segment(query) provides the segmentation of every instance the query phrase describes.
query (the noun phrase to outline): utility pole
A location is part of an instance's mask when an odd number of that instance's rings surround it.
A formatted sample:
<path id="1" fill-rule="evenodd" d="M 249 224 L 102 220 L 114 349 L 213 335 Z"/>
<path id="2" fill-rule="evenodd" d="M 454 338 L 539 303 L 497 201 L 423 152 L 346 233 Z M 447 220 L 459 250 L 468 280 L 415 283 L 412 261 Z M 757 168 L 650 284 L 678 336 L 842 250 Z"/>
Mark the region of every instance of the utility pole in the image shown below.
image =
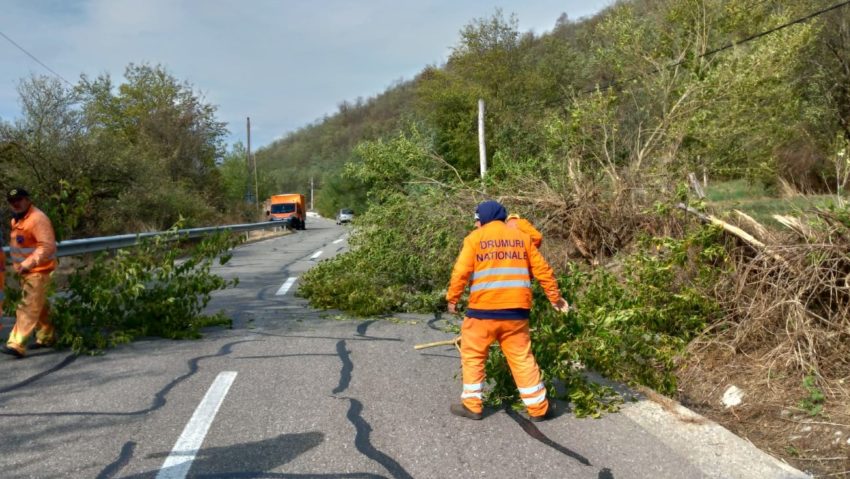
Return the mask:
<path id="1" fill-rule="evenodd" d="M 485 177 L 487 169 L 487 161 L 485 141 L 485 132 L 484 125 L 485 105 L 483 99 L 478 99 L 478 125 L 479 143 L 480 165 L 480 173 L 482 180 Z"/>
<path id="2" fill-rule="evenodd" d="M 246 186 L 247 188 L 246 195 L 249 199 L 251 197 L 250 182 L 250 176 L 252 171 L 251 152 L 251 139 L 250 116 L 247 119 L 247 148 L 246 165 L 246 169 L 249 175 Z M 256 197 L 255 200 L 256 203 Z"/>
<path id="3" fill-rule="evenodd" d="M 259 211 L 260 207 L 258 189 L 258 175 L 256 162 L 256 158 L 252 156 L 251 151 L 251 128 L 250 117 L 247 117 L 247 148 L 248 162 L 249 168 L 253 168 L 254 184 L 254 196 L 255 202 Z"/>
<path id="4" fill-rule="evenodd" d="M 310 185 L 310 210 L 315 212 L 314 207 L 314 178 L 311 174 Z"/>

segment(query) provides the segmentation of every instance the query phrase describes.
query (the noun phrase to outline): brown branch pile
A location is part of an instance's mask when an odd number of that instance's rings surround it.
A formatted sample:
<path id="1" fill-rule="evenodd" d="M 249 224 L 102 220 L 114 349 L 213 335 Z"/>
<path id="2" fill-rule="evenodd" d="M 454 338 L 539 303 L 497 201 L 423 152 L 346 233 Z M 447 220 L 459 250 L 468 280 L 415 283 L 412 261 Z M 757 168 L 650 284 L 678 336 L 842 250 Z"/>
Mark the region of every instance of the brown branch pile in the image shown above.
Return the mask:
<path id="1" fill-rule="evenodd" d="M 604 264 L 611 258 L 632 246 L 637 236 L 643 234 L 655 236 L 678 235 L 684 230 L 686 220 L 679 215 L 658 215 L 651 212 L 652 205 L 640 194 L 640 190 L 622 187 L 614 193 L 604 188 L 587 188 L 564 195 L 545 188 L 539 188 L 520 194 L 499 195 L 499 199 L 511 210 L 531 220 L 544 236 L 543 253 L 555 269 L 561 271 L 566 270 L 568 262 L 577 260 L 595 265 Z"/>
<path id="2" fill-rule="evenodd" d="M 752 441 L 760 447 L 806 470 L 833 474 L 850 469 L 850 348 L 850 231 L 832 212 L 814 211 L 799 219 L 784 217 L 785 232 L 759 235 L 766 241 L 764 247 L 759 248 L 730 237 L 726 279 L 708 293 L 716 298 L 726 313 L 723 319 L 690 344 L 688 357 L 679 370 L 680 400 Z M 725 408 L 719 399 L 732 384 L 747 392 L 741 406 Z M 825 394 L 816 409 L 806 403 L 813 393 L 804 386 L 805 377 L 814 378 L 815 388 Z M 755 231 L 750 218 L 740 223 L 743 228 Z"/>
<path id="3" fill-rule="evenodd" d="M 822 221 L 829 213 L 815 211 L 812 223 L 821 227 L 810 229 L 803 243 L 798 230 L 757 253 L 743 247 L 733 250 L 733 263 L 728 283 L 718 285 L 714 294 L 728 313 L 725 320 L 714 328 L 696 348 L 708 342 L 719 344 L 735 353 L 742 353 L 768 365 L 771 370 L 790 370 L 817 376 L 827 386 L 834 381 L 850 377 L 850 245 L 847 228 L 839 223 Z"/>

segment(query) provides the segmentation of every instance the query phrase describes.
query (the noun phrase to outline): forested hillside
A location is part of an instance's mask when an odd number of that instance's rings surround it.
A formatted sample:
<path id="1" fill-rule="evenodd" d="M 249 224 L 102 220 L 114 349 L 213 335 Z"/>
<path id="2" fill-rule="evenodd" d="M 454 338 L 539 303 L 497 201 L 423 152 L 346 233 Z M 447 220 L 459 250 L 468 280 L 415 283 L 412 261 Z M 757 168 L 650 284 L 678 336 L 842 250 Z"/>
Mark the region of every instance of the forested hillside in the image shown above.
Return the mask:
<path id="1" fill-rule="evenodd" d="M 361 186 L 341 177 L 343 166 L 353 158 L 353 151 L 360 141 L 377 139 L 399 131 L 411 110 L 414 97 L 413 83 L 401 83 L 389 89 L 381 96 L 367 100 L 357 99 L 353 104 L 343 100 L 336 114 L 306 127 L 256 152 L 259 173 L 267 179 L 261 197 L 280 192 L 294 192 L 309 193 L 310 178 L 314 178 L 318 190 L 316 207 L 332 218 L 334 210 L 341 206 L 363 206 L 366 192 Z"/>
<path id="2" fill-rule="evenodd" d="M 518 31 L 516 19 L 500 14 L 472 21 L 463 31 L 445 65 L 427 67 L 411 81 L 396 85 L 374 99 L 341 104 L 339 112 L 257 152 L 260 170 L 272 176 L 272 189 L 305 191 L 312 175 L 320 186 L 317 198 L 325 214 L 353 202 L 352 191 L 365 198 L 365 188 L 339 176 L 344 162 L 357 160 L 356 146 L 360 141 L 384 138 L 415 127 L 425 136 L 430 149 L 454 166 L 466 180 L 477 175 L 476 101 L 479 97 L 487 101 L 487 143 L 492 165 L 501 169 L 534 162 L 557 151 L 572 151 L 605 169 L 630 164 L 645 169 L 710 170 L 715 178 L 746 178 L 773 187 L 781 177 L 805 189 L 835 188 L 835 171 L 828 163 L 848 134 L 847 49 L 841 9 L 755 39 L 746 39 L 832 5 L 828 1 L 780 2 L 749 0 L 727 1 L 635 1 L 613 5 L 593 18 L 573 21 L 562 15 L 551 32 L 538 35 Z M 552 145 L 553 128 L 561 130 L 555 141 L 564 144 Z"/>

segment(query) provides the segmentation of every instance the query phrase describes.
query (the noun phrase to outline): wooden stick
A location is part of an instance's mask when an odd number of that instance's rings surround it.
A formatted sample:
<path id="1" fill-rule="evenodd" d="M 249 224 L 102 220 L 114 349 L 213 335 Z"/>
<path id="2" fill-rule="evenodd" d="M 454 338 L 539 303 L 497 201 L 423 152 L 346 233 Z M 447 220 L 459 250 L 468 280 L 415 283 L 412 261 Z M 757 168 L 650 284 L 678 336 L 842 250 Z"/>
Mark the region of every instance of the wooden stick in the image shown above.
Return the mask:
<path id="1" fill-rule="evenodd" d="M 454 345 L 458 347 L 460 340 L 460 336 L 453 338 L 455 339 L 434 342 L 415 345 L 413 349 L 417 350 L 434 347 L 443 346 Z"/>
<path id="2" fill-rule="evenodd" d="M 754 248 L 758 251 L 763 251 L 778 261 L 786 265 L 788 264 L 787 260 L 760 241 L 745 231 L 713 216 L 704 214 L 693 208 L 680 203 L 676 206 L 685 211 L 698 217 L 705 222 L 714 224 L 720 226 L 727 232 L 739 238 Z"/>

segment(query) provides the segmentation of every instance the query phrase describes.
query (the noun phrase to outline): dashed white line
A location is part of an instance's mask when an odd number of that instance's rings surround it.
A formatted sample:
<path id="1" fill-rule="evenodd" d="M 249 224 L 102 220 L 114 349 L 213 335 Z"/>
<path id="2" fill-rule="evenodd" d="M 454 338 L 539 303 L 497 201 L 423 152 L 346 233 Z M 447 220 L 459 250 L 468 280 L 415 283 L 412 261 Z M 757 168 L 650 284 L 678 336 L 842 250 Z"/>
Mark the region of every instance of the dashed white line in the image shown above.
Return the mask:
<path id="1" fill-rule="evenodd" d="M 344 242 L 344 238 L 340 238 L 336 240 L 331 244 L 337 244 L 342 242 L 343 240 Z"/>
<path id="2" fill-rule="evenodd" d="M 275 294 L 276 296 L 285 295 L 295 282 L 297 278 L 295 277 L 289 277 L 278 290 Z"/>
<path id="3" fill-rule="evenodd" d="M 316 259 L 317 258 L 323 254 L 323 252 L 324 251 L 320 250 L 316 252 L 310 257 L 310 260 Z"/>
<path id="4" fill-rule="evenodd" d="M 186 477 L 207 433 L 212 422 L 236 376 L 238 372 L 226 371 L 219 374 L 194 412 L 171 452 L 164 462 L 156 478 L 161 479 L 182 479 Z"/>

